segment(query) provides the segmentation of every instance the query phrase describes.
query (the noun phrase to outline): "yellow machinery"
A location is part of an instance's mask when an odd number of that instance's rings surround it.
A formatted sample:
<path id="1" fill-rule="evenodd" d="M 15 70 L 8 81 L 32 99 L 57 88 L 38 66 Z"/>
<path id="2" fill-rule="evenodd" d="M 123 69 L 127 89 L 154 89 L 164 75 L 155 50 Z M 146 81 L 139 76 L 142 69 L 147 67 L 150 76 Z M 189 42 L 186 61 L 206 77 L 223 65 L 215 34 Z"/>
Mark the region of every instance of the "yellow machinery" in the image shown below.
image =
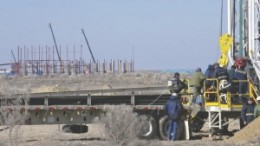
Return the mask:
<path id="1" fill-rule="evenodd" d="M 204 101 L 201 110 L 202 108 L 202 115 L 205 117 L 203 118 L 208 117 L 208 124 L 210 131 L 210 136 L 215 132 L 214 129 L 219 131 L 223 131 L 228 128 L 227 127 L 230 122 L 232 122 L 232 121 L 228 119 L 234 119 L 233 121 L 239 118 L 240 116 L 240 112 L 242 107 L 242 103 L 240 98 L 243 96 L 243 97 L 252 98 L 257 104 L 256 99 L 258 95 L 257 89 L 255 87 L 253 83 L 248 80 L 233 80 L 231 84 L 233 88 L 237 88 L 238 84 L 242 82 L 246 84 L 247 84 L 247 93 L 240 95 L 242 94 L 239 95 L 237 91 L 239 89 L 231 90 L 227 90 L 229 89 L 224 90 L 224 91 L 220 89 L 221 86 L 219 80 L 215 78 L 209 78 L 211 79 L 207 79 L 204 81 L 203 90 L 203 96 Z M 232 36 L 229 35 L 229 34 L 225 34 L 220 37 L 219 42 L 221 52 L 221 56 L 218 62 L 221 67 L 227 67 L 229 62 L 228 57 L 228 52 L 231 47 L 233 40 Z M 210 87 L 206 87 L 206 81 L 210 82 L 214 84 Z M 205 116 L 206 113 L 209 116 Z"/>
<path id="2" fill-rule="evenodd" d="M 219 39 L 219 44 L 221 51 L 221 56 L 218 62 L 220 66 L 227 66 L 228 64 L 228 51 L 230 50 L 233 40 L 232 36 L 229 35 L 229 34 L 226 34 L 222 35 Z"/>

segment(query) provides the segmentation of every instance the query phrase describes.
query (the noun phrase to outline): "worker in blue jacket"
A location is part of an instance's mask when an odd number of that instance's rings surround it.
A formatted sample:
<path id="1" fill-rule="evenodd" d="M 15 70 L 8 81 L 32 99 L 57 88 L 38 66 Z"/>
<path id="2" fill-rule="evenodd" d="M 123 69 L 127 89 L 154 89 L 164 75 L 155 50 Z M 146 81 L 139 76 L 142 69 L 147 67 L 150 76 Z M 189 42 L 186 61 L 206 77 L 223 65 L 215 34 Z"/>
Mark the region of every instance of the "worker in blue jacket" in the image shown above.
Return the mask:
<path id="1" fill-rule="evenodd" d="M 246 104 L 243 105 L 241 112 L 241 117 L 244 125 L 247 125 L 254 120 L 254 110 L 255 106 L 254 102 L 252 98 L 249 98 Z"/>
<path id="2" fill-rule="evenodd" d="M 239 68 L 235 70 L 234 80 L 235 78 L 235 80 L 239 80 L 238 83 L 238 91 L 239 97 L 241 101 L 243 104 L 246 103 L 246 97 L 242 94 L 247 94 L 248 90 L 248 83 L 246 82 L 247 80 L 247 74 L 244 68 L 245 67 L 239 67 Z"/>
<path id="3" fill-rule="evenodd" d="M 177 140 L 177 132 L 178 122 L 180 119 L 183 108 L 182 104 L 179 97 L 177 93 L 173 93 L 170 97 L 165 106 L 165 111 L 169 118 L 169 127 L 167 133 L 167 138 L 170 142 L 171 141 Z"/>
<path id="4" fill-rule="evenodd" d="M 213 78 L 214 77 L 213 74 L 215 69 L 213 65 L 210 64 L 204 74 L 205 77 L 208 78 Z M 206 88 L 208 88 L 212 85 L 212 81 L 208 80 L 207 79 L 205 85 L 206 83 Z"/>
<path id="5" fill-rule="evenodd" d="M 220 81 L 221 80 L 225 80 L 229 81 L 229 77 L 226 66 L 225 66 L 221 64 L 222 65 L 214 65 L 216 66 L 215 69 L 213 73 L 213 77 L 218 79 Z"/>
<path id="6" fill-rule="evenodd" d="M 219 88 L 219 92 L 222 93 L 226 94 L 231 85 L 230 81 L 229 80 L 229 76 L 227 70 L 227 66 L 226 66 L 223 64 L 218 64 L 220 65 L 216 66 L 216 68 L 213 74 L 214 78 L 216 78 L 217 79 L 219 84 L 217 88 Z"/>

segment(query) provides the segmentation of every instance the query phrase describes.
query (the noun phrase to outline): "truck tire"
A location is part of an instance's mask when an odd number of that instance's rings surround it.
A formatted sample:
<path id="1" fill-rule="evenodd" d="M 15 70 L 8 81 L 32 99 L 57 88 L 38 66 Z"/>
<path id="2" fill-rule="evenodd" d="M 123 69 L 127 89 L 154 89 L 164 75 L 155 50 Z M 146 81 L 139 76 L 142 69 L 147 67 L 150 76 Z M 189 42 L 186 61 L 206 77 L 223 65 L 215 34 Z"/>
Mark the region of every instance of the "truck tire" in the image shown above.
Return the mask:
<path id="1" fill-rule="evenodd" d="M 159 131 L 161 139 L 166 140 L 167 140 L 167 132 L 169 123 L 169 119 L 168 116 L 163 116 L 159 121 Z M 182 138 L 184 129 L 184 124 L 182 120 L 179 120 L 178 125 L 177 131 L 177 135 L 176 139 L 179 140 L 181 140 L 183 137 Z"/>
<path id="2" fill-rule="evenodd" d="M 199 132 L 202 128 L 205 122 L 195 117 L 192 122 L 191 124 L 191 128 L 192 132 Z"/>
<path id="3" fill-rule="evenodd" d="M 87 133 L 88 131 L 88 126 L 84 125 L 73 124 L 71 125 L 65 125 L 62 127 L 62 131 L 66 133 Z"/>
<path id="4" fill-rule="evenodd" d="M 158 128 L 157 123 L 154 117 L 150 115 L 141 115 L 140 117 L 143 119 L 145 119 L 144 124 L 143 122 L 140 130 L 139 138 L 140 137 L 142 139 L 148 139 L 146 140 L 153 139 L 157 138 L 157 134 Z"/>

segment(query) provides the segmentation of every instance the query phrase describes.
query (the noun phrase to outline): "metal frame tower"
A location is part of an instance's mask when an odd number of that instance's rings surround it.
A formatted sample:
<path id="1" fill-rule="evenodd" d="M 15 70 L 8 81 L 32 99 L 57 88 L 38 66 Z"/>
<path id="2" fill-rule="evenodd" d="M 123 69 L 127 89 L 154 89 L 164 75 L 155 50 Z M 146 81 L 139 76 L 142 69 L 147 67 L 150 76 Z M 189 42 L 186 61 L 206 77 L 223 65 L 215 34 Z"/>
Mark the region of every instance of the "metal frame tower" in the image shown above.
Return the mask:
<path id="1" fill-rule="evenodd" d="M 227 15 L 228 21 L 227 19 L 228 27 L 228 33 L 233 36 L 234 39 L 233 46 L 229 53 L 229 59 L 231 63 L 233 63 L 235 58 L 242 57 L 247 57 L 251 62 L 255 70 L 259 80 L 260 78 L 260 24 L 260 0 L 228 0 L 227 3 Z"/>

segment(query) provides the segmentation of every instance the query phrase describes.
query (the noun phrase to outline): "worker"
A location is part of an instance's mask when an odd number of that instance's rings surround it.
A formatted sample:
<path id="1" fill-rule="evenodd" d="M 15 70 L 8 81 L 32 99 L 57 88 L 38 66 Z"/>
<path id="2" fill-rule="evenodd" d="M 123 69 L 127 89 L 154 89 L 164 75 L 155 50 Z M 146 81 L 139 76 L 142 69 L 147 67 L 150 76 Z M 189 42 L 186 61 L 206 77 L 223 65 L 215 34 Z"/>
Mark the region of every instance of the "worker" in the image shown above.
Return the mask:
<path id="1" fill-rule="evenodd" d="M 214 85 L 215 83 L 214 76 L 215 70 L 218 66 L 218 63 L 214 63 L 213 65 L 209 64 L 211 65 L 208 65 L 208 67 L 204 75 L 206 77 L 205 86 L 205 91 L 210 92 L 215 91 L 216 89 Z M 206 93 L 205 96 L 206 100 L 209 101 L 215 101 L 216 97 L 216 95 L 211 93 Z"/>
<path id="2" fill-rule="evenodd" d="M 219 80 L 229 80 L 229 78 L 226 66 L 221 65 L 217 64 L 215 64 L 215 70 L 213 74 L 213 77 L 218 79 Z"/>
<path id="3" fill-rule="evenodd" d="M 169 126 L 167 133 L 167 138 L 169 141 L 173 141 L 176 140 L 177 132 L 178 122 L 180 119 L 183 108 L 182 104 L 179 98 L 177 93 L 173 93 L 170 97 L 165 106 L 165 111 L 169 118 L 169 123 L 168 128 Z"/>
<path id="4" fill-rule="evenodd" d="M 213 78 L 213 74 L 215 69 L 213 65 L 210 64 L 205 72 L 204 76 L 206 76 L 204 77 L 208 79 Z M 208 80 L 207 79 L 205 83 L 206 87 L 207 88 L 208 88 L 212 85 L 212 81 Z"/>
<path id="5" fill-rule="evenodd" d="M 230 82 L 232 80 L 234 80 L 234 78 L 236 67 L 235 65 L 232 65 L 230 69 L 228 71 L 229 78 Z"/>
<path id="6" fill-rule="evenodd" d="M 169 89 L 171 93 L 180 93 L 183 89 L 187 89 L 188 88 L 186 84 L 180 80 L 180 75 L 178 72 L 174 73 L 174 78 L 171 80 L 172 84 L 169 88 L 171 89 Z"/>
<path id="7" fill-rule="evenodd" d="M 213 76 L 214 78 L 216 76 L 216 72 L 218 68 L 219 70 L 219 63 L 214 63 L 213 65 L 214 69 Z"/>
<path id="8" fill-rule="evenodd" d="M 230 87 L 229 77 L 226 66 L 225 66 L 222 64 L 220 65 L 216 63 L 215 66 L 216 67 L 214 73 L 213 72 L 213 77 L 218 79 L 220 89 L 219 87 L 219 89 L 221 93 L 226 93 L 228 88 Z"/>
<path id="9" fill-rule="evenodd" d="M 256 99 L 258 103 L 258 104 L 259 105 L 255 106 L 254 111 L 254 118 L 256 118 L 260 116 L 260 97 L 259 95 Z"/>
<path id="10" fill-rule="evenodd" d="M 247 103 L 243 105 L 241 112 L 241 117 L 244 125 L 247 125 L 254 120 L 254 112 L 255 104 L 252 98 L 248 98 L 248 99 Z"/>
<path id="11" fill-rule="evenodd" d="M 227 67 L 223 64 L 214 63 L 216 64 L 214 66 L 216 67 L 214 73 L 213 72 L 213 77 L 217 79 L 218 80 L 213 82 L 215 83 L 213 83 L 215 87 L 219 89 L 219 91 L 220 99 L 221 103 L 226 104 L 227 102 L 227 93 L 231 85 L 229 80 L 229 76 L 227 71 Z M 215 101 L 218 99 L 216 98 L 213 100 Z"/>
<path id="12" fill-rule="evenodd" d="M 229 89 L 229 92 L 232 94 L 231 99 L 232 103 L 237 103 L 237 95 L 233 95 L 237 93 L 238 87 L 238 83 L 233 81 L 235 80 L 235 74 L 236 68 L 235 64 L 231 66 L 232 67 L 228 70 L 229 80 L 231 85 Z"/>
<path id="13" fill-rule="evenodd" d="M 242 104 L 246 103 L 246 98 L 244 94 L 247 94 L 248 87 L 247 87 L 248 85 L 247 80 L 247 76 L 246 72 L 244 68 L 244 66 L 238 66 L 235 72 L 234 79 L 238 80 L 238 89 L 239 99 L 241 103 L 242 101 Z"/>
<path id="14" fill-rule="evenodd" d="M 191 99 L 190 98 L 190 103 L 194 102 L 196 101 L 196 97 L 201 94 L 202 85 L 203 81 L 205 78 L 205 77 L 202 72 L 201 69 L 202 68 L 197 68 L 195 73 L 194 73 L 190 79 L 190 91 L 193 95 Z"/>

